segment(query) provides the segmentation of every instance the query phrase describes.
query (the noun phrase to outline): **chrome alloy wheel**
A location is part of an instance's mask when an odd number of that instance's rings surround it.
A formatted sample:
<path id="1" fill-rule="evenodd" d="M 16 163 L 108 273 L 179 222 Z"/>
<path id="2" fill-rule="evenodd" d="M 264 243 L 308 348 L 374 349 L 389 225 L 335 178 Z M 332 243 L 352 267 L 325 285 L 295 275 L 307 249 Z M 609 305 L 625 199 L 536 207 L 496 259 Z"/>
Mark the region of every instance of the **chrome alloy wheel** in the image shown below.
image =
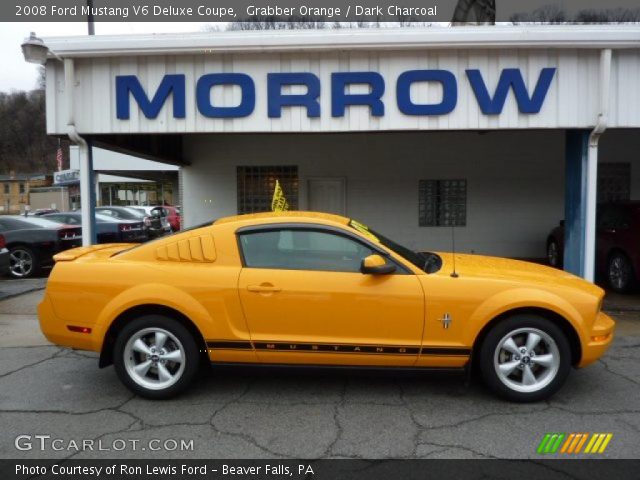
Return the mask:
<path id="1" fill-rule="evenodd" d="M 18 277 L 26 277 L 32 272 L 34 260 L 32 255 L 27 251 L 20 248 L 13 249 L 10 254 L 10 271 L 13 276 Z"/>
<path id="2" fill-rule="evenodd" d="M 628 264 L 622 256 L 618 255 L 610 260 L 609 269 L 609 278 L 612 287 L 618 290 L 621 290 L 625 288 L 629 282 L 631 274 L 630 269 Z"/>
<path id="3" fill-rule="evenodd" d="M 551 383 L 557 374 L 560 366 L 560 353 L 555 341 L 548 334 L 541 330 L 533 328 L 520 328 L 509 333 L 500 340 L 494 354 L 494 365 L 497 376 L 507 387 L 515 391 L 527 393 L 539 391 Z"/>
<path id="4" fill-rule="evenodd" d="M 126 371 L 132 380 L 142 387 L 153 390 L 165 389 L 176 383 L 181 377 L 185 369 L 185 358 L 184 349 L 178 338 L 168 331 L 160 328 L 145 328 L 133 334 L 126 343 L 123 354 Z"/>

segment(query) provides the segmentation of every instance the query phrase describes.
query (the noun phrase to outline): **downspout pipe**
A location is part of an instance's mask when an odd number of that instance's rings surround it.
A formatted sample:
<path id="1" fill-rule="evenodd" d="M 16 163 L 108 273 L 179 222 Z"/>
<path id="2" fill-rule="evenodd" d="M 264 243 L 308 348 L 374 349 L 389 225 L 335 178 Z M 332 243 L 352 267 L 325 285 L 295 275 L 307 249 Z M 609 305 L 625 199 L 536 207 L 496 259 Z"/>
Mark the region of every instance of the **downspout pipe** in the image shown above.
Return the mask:
<path id="1" fill-rule="evenodd" d="M 589 137 L 587 163 L 586 196 L 585 241 L 583 272 L 586 280 L 594 283 L 595 275 L 596 235 L 597 182 L 598 152 L 600 138 L 607 128 L 608 124 L 612 53 L 612 49 L 602 49 L 600 56 L 600 85 L 599 112 L 595 127 Z"/>
<path id="2" fill-rule="evenodd" d="M 89 152 L 89 147 L 86 140 L 78 133 L 75 123 L 75 104 L 74 97 L 75 75 L 75 69 L 74 60 L 70 58 L 64 58 L 65 87 L 67 114 L 67 134 L 71 141 L 79 146 L 80 174 L 81 216 L 82 224 L 82 242 L 83 246 L 88 246 L 95 242 L 95 220 L 92 196 L 92 163 Z"/>

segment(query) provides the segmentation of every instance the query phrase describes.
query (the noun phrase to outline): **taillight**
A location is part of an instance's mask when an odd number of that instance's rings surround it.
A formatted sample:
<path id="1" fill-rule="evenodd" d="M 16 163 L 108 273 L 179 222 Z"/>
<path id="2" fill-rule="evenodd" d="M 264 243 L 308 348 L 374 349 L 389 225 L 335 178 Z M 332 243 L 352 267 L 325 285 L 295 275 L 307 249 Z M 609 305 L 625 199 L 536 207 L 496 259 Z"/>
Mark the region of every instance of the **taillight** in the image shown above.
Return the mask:
<path id="1" fill-rule="evenodd" d="M 63 228 L 59 230 L 58 229 L 58 234 L 59 238 L 64 240 L 80 238 L 81 236 L 81 229 L 77 228 Z"/>
<path id="2" fill-rule="evenodd" d="M 119 227 L 120 231 L 123 232 L 129 231 L 132 230 L 132 226 L 127 224 L 120 224 Z"/>
<path id="3" fill-rule="evenodd" d="M 4 236 L 0 234 L 0 248 L 5 248 L 6 246 L 6 240 Z"/>
<path id="4" fill-rule="evenodd" d="M 67 325 L 68 331 L 69 330 L 73 332 L 80 333 L 90 334 L 92 330 L 88 327 L 77 326 L 71 325 Z"/>

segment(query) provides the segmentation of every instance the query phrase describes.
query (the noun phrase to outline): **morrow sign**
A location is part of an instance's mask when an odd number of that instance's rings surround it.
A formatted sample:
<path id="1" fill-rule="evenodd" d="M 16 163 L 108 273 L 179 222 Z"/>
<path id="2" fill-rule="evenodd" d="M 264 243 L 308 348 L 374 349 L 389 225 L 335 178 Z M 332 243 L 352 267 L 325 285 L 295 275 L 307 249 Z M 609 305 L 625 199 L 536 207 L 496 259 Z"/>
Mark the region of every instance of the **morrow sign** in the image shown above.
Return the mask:
<path id="1" fill-rule="evenodd" d="M 395 84 L 395 100 L 399 111 L 408 116 L 430 116 L 447 115 L 455 110 L 458 99 L 459 81 L 451 70 L 406 70 L 397 77 Z M 486 115 L 498 115 L 502 113 L 508 95 L 513 92 L 519 111 L 524 114 L 536 114 L 540 112 L 556 72 L 556 68 L 542 68 L 532 92 L 527 86 L 519 68 L 506 68 L 501 70 L 497 85 L 491 93 L 480 70 L 468 68 L 465 72 L 467 85 L 472 91 L 482 113 Z M 209 73 L 198 77 L 195 86 L 196 108 L 201 115 L 210 118 L 242 118 L 253 114 L 257 100 L 255 82 L 252 77 L 244 73 Z M 132 97 L 144 116 L 149 119 L 156 118 L 171 96 L 172 103 L 172 116 L 177 119 L 186 118 L 186 76 L 182 74 L 165 74 L 155 92 L 146 92 L 136 75 L 116 75 L 116 114 L 118 119 L 125 120 L 130 118 Z M 307 72 L 271 73 L 266 74 L 267 92 L 267 110 L 269 118 L 280 118 L 284 107 L 303 107 L 309 118 L 316 118 L 322 115 L 320 103 L 321 81 L 317 75 Z M 331 74 L 331 117 L 344 117 L 347 108 L 351 106 L 368 106 L 373 117 L 381 117 L 385 115 L 383 96 L 387 87 L 385 79 L 379 72 L 365 71 L 361 72 L 336 72 Z M 416 103 L 411 95 L 412 85 L 420 83 L 433 83 L 441 85 L 442 95 L 437 103 Z M 211 89 L 221 86 L 238 86 L 241 93 L 239 104 L 234 105 L 212 104 Z M 366 85 L 369 93 L 350 93 L 349 85 Z M 307 91 L 301 94 L 284 92 L 284 87 L 305 86 Z"/>

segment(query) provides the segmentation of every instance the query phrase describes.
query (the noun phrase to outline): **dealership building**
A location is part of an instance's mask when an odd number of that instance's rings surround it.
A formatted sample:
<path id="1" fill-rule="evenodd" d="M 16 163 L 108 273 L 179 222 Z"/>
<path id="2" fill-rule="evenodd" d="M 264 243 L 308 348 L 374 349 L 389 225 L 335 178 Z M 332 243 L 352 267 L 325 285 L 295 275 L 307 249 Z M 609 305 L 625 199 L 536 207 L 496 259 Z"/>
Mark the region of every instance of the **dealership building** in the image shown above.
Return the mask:
<path id="1" fill-rule="evenodd" d="M 640 198 L 640 26 L 602 25 L 598 26 L 534 26 L 246 32 L 46 38 L 47 133 L 68 137 L 80 145 L 82 185 L 88 189 L 91 166 L 84 143 L 180 166 L 180 200 L 186 226 L 232 214 L 268 210 L 276 179 L 293 208 L 334 212 L 353 217 L 417 250 L 450 250 L 453 232 L 458 251 L 522 258 L 544 258 L 548 232 L 565 218 L 567 241 L 565 264 L 568 269 L 593 279 L 596 202 Z"/>

